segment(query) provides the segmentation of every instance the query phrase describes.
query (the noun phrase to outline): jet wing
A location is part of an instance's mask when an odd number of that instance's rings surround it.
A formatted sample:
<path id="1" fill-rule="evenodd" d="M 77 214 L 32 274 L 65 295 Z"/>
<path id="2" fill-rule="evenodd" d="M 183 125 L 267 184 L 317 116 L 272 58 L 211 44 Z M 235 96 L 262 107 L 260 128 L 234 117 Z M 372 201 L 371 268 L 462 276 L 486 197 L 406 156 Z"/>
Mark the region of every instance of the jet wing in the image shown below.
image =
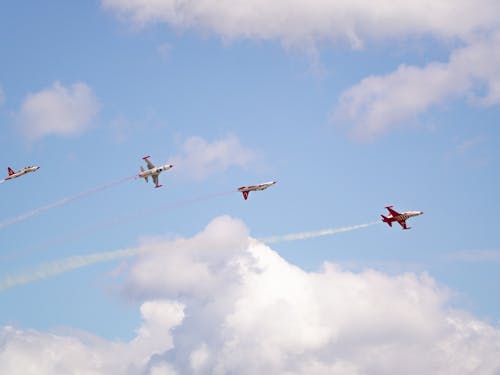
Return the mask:
<path id="1" fill-rule="evenodd" d="M 152 169 L 156 167 L 155 166 L 148 158 L 144 158 L 145 163 L 146 162 L 148 169 Z"/>
<path id="2" fill-rule="evenodd" d="M 159 186 L 158 175 L 153 175 L 151 176 L 156 187 L 158 187 Z"/>
<path id="3" fill-rule="evenodd" d="M 386 208 L 393 217 L 399 216 L 401 214 L 399 213 L 391 208 L 393 207 L 391 206 L 387 206 Z"/>
<path id="4" fill-rule="evenodd" d="M 402 220 L 397 222 L 402 226 L 403 229 L 409 229 L 409 227 L 407 227 L 406 222 L 406 220 Z"/>

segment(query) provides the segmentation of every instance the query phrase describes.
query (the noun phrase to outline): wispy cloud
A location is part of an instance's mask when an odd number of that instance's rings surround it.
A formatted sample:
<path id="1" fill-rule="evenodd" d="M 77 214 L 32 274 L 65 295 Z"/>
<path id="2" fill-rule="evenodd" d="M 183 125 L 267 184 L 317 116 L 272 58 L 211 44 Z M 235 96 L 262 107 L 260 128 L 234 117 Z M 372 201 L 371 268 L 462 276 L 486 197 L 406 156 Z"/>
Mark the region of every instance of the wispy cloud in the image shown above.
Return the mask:
<path id="1" fill-rule="evenodd" d="M 468 45 L 452 52 L 448 62 L 433 62 L 423 67 L 402 65 L 395 71 L 387 75 L 367 77 L 359 83 L 343 92 L 333 115 L 334 122 L 350 124 L 355 138 L 369 140 L 395 128 L 414 124 L 419 115 L 454 98 L 465 99 L 476 105 L 490 106 L 500 104 L 500 31 L 491 35 L 469 41 Z M 484 92 L 478 93 L 476 89 L 479 83 L 484 88 Z"/>
<path id="2" fill-rule="evenodd" d="M 169 159 L 176 166 L 176 170 L 180 175 L 197 180 L 201 180 L 211 175 L 223 172 L 232 167 L 248 167 L 256 158 L 256 154 L 251 150 L 243 146 L 235 135 L 230 135 L 222 139 L 211 142 L 196 136 L 188 138 L 181 146 L 181 150 L 179 154 Z"/>
<path id="3" fill-rule="evenodd" d="M 49 135 L 72 136 L 78 135 L 93 125 L 92 121 L 99 110 L 99 102 L 89 86 L 81 82 L 76 83 L 68 87 L 63 86 L 60 82 L 55 82 L 52 86 L 39 92 L 28 95 L 24 101 L 18 114 L 18 123 L 23 134 L 27 139 L 32 141 L 37 140 Z"/>
<path id="4" fill-rule="evenodd" d="M 479 135 L 472 138 L 465 140 L 458 144 L 456 148 L 457 152 L 458 153 L 462 155 L 471 150 L 486 142 L 487 138 L 483 135 Z"/>

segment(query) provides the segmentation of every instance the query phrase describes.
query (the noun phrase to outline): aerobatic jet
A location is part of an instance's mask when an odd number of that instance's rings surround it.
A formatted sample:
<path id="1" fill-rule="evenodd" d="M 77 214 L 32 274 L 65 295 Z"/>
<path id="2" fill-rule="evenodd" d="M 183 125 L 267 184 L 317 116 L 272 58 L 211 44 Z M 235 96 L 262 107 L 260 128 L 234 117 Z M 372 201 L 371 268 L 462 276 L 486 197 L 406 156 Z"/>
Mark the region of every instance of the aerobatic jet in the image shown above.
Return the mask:
<path id="1" fill-rule="evenodd" d="M 40 167 L 38 166 L 28 166 L 16 172 L 12 168 L 8 167 L 8 176 L 4 179 L 5 181 L 13 179 L 29 173 L 37 171 Z"/>
<path id="2" fill-rule="evenodd" d="M 167 164 L 157 167 L 149 160 L 150 156 L 146 156 L 142 158 L 146 163 L 148 169 L 146 171 L 141 165 L 141 171 L 138 175 L 139 178 L 144 178 L 147 184 L 148 180 L 148 176 L 152 178 L 156 188 L 163 186 L 159 184 L 158 179 L 159 174 L 167 170 L 172 168 L 174 166 L 171 164 Z"/>
<path id="3" fill-rule="evenodd" d="M 264 190 L 273 185 L 277 183 L 276 181 L 270 181 L 272 182 L 268 182 L 262 183 L 257 185 L 243 186 L 237 189 L 243 194 L 244 199 L 247 200 L 250 191 Z"/>
<path id="4" fill-rule="evenodd" d="M 406 221 L 409 218 L 416 216 L 422 215 L 424 213 L 421 211 L 410 211 L 399 213 L 391 208 L 394 206 L 388 206 L 384 207 L 390 212 L 387 216 L 381 215 L 382 221 L 386 223 L 391 227 L 393 222 L 398 222 L 404 230 L 410 229 L 412 228 L 407 226 Z"/>

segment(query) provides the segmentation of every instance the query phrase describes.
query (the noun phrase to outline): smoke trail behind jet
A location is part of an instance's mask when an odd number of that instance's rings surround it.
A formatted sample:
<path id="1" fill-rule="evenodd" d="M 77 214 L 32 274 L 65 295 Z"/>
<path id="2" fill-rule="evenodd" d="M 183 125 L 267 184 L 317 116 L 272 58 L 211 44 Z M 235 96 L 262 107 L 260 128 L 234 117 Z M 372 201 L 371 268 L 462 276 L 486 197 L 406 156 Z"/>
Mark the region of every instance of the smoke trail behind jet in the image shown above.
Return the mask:
<path id="1" fill-rule="evenodd" d="M 132 257 L 140 253 L 140 249 L 125 249 L 79 256 L 74 256 L 61 260 L 45 263 L 42 264 L 30 272 L 16 276 L 7 276 L 0 284 L 0 291 L 12 288 L 13 287 L 53 276 L 80 268 L 103 262 Z"/>
<path id="2" fill-rule="evenodd" d="M 166 210 L 171 210 L 196 203 L 213 199 L 238 192 L 234 190 L 225 191 L 201 195 L 197 197 L 188 199 L 180 200 L 157 205 L 143 209 L 139 212 L 128 215 L 123 215 L 114 219 L 94 224 L 86 228 L 80 228 L 76 231 L 63 234 L 59 234 L 55 237 L 41 244 L 30 245 L 23 249 L 10 253 L 0 254 L 0 262 L 26 256 L 34 252 L 46 249 L 51 247 L 80 239 L 100 230 L 108 229 L 127 222 L 131 222 L 146 217 L 150 217 Z"/>
<path id="3" fill-rule="evenodd" d="M 24 213 L 12 218 L 4 220 L 0 222 L 0 229 L 10 225 L 18 222 L 23 221 L 28 218 L 35 216 L 45 211 L 64 205 L 68 203 L 76 200 L 90 195 L 106 189 L 111 187 L 125 182 L 136 177 L 136 174 L 128 177 L 108 183 L 75 195 L 70 197 L 65 198 L 55 202 L 28 212 Z"/>
<path id="4" fill-rule="evenodd" d="M 267 244 L 271 244 L 290 241 L 302 240 L 320 237 L 345 232 L 351 231 L 363 228 L 381 223 L 378 221 L 374 222 L 363 224 L 345 227 L 325 229 L 323 230 L 296 233 L 278 236 L 274 236 L 258 239 L 262 242 Z"/>
<path id="5" fill-rule="evenodd" d="M 6 290 L 16 286 L 47 278 L 73 270 L 103 262 L 132 257 L 138 255 L 146 250 L 139 248 L 140 249 L 125 249 L 86 255 L 68 257 L 68 258 L 42 264 L 33 270 L 26 273 L 15 276 L 8 276 L 0 281 L 0 291 Z M 327 235 L 331 235 L 363 228 L 380 223 L 380 221 L 352 226 L 291 234 L 280 236 L 275 236 L 257 239 L 266 244 L 309 239 Z"/>

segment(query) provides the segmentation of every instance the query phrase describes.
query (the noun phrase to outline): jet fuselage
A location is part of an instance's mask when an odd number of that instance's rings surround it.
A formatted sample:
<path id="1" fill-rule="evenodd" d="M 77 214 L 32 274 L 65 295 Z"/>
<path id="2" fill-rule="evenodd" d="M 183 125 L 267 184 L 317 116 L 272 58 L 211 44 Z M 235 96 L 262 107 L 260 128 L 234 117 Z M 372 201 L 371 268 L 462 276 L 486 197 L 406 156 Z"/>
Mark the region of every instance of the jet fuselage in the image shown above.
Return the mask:
<path id="1" fill-rule="evenodd" d="M 165 171 L 172 168 L 174 166 L 171 164 L 166 164 L 161 166 L 146 170 L 140 172 L 138 176 L 141 178 L 146 178 L 154 175 L 158 175 L 164 171 Z"/>
<path id="2" fill-rule="evenodd" d="M 10 180 L 21 176 L 25 174 L 37 171 L 40 167 L 38 166 L 31 166 L 24 168 L 16 172 L 15 172 L 9 167 L 8 172 L 9 170 L 9 175 L 4 179 L 6 180 Z"/>

